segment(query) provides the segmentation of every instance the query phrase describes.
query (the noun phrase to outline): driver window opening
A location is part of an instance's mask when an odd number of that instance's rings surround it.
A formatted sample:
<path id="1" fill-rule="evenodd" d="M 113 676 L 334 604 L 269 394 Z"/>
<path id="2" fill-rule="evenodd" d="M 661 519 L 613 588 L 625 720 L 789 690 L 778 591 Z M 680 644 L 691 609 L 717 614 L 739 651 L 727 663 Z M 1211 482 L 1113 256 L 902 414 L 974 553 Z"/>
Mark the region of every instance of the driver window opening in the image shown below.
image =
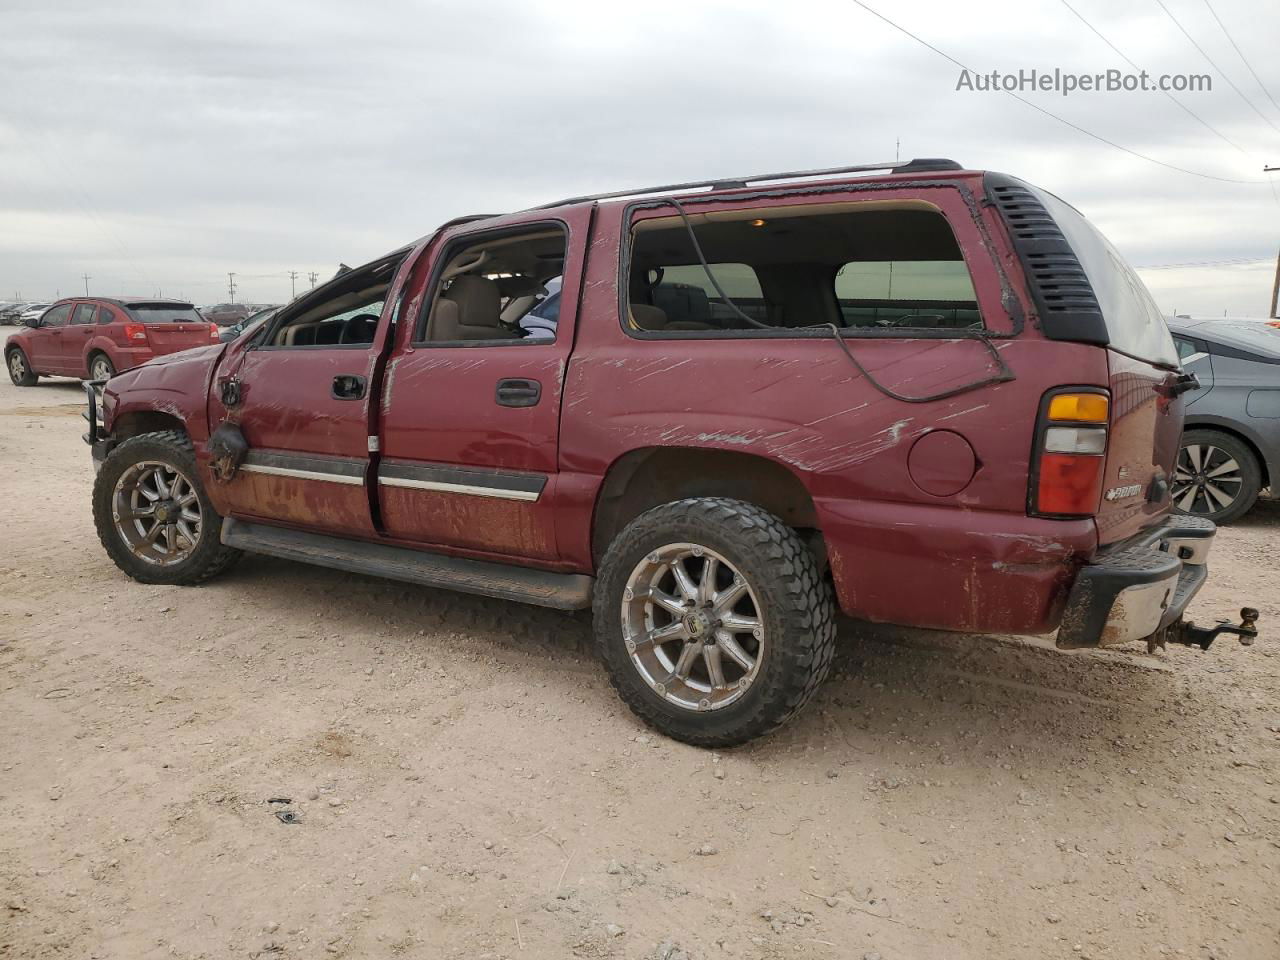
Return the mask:
<path id="1" fill-rule="evenodd" d="M 562 279 L 567 241 L 563 229 L 539 226 L 536 230 L 480 240 L 457 248 L 445 263 L 427 319 L 425 341 L 439 343 L 547 343 L 555 341 L 559 322 Z"/>
<path id="2" fill-rule="evenodd" d="M 921 203 L 876 202 L 689 214 L 689 227 L 677 216 L 642 221 L 635 226 L 629 280 L 630 328 L 647 331 L 758 331 L 796 329 L 830 323 L 846 329 L 982 329 L 983 323 L 969 270 L 949 223 L 935 208 Z M 704 267 L 689 236 L 690 225 L 708 265 Z"/>
<path id="3" fill-rule="evenodd" d="M 339 347 L 368 349 L 373 343 L 388 291 L 397 268 L 404 256 L 399 255 L 348 272 L 330 284 L 323 299 L 306 307 L 299 313 L 285 316 L 270 332 L 267 347 Z"/>

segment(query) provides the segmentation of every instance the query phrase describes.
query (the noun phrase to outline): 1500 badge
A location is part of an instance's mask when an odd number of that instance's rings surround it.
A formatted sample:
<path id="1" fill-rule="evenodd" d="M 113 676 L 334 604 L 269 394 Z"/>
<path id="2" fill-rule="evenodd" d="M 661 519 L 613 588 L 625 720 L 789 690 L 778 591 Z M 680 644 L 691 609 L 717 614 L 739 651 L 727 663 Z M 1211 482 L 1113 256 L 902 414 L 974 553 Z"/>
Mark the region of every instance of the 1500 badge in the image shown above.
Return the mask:
<path id="1" fill-rule="evenodd" d="M 1142 484 L 1130 484 L 1132 485 L 1118 486 L 1107 490 L 1104 496 L 1107 501 L 1114 501 L 1130 497 L 1139 494 L 1142 489 Z"/>

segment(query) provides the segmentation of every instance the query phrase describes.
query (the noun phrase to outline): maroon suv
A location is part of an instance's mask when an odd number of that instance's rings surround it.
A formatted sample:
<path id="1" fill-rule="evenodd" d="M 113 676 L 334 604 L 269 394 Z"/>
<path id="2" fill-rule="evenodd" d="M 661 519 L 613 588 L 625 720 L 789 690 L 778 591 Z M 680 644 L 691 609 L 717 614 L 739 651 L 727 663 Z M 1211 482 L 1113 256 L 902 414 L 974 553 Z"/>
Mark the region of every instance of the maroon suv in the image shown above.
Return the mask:
<path id="1" fill-rule="evenodd" d="M 37 319 L 27 322 L 28 329 L 9 336 L 5 346 L 6 365 L 15 386 L 34 386 L 40 375 L 60 375 L 100 381 L 160 356 L 219 341 L 219 327 L 202 318 L 190 303 L 168 300 L 125 300 L 101 298 L 72 298 L 58 301 Z"/>
<path id="2" fill-rule="evenodd" d="M 860 619 L 974 632 L 1052 633 L 1063 648 L 1174 641 L 1205 646 L 1224 629 L 1252 639 L 1252 610 L 1241 626 L 1202 630 L 1182 621 L 1183 610 L 1205 580 L 1214 524 L 1170 514 L 1170 485 L 1189 377 L 1151 296 L 1109 243 L 1070 205 L 1022 181 L 937 160 L 878 167 L 679 185 L 569 200 L 510 215 L 463 218 L 306 294 L 240 340 L 158 359 L 107 384 L 100 414 L 89 391 L 96 527 L 110 557 L 140 582 L 196 584 L 222 571 L 245 550 L 407 581 L 563 608 L 592 607 L 600 651 L 620 696 L 651 725 L 699 745 L 737 744 L 787 721 L 815 691 L 832 661 L 836 607 Z"/>

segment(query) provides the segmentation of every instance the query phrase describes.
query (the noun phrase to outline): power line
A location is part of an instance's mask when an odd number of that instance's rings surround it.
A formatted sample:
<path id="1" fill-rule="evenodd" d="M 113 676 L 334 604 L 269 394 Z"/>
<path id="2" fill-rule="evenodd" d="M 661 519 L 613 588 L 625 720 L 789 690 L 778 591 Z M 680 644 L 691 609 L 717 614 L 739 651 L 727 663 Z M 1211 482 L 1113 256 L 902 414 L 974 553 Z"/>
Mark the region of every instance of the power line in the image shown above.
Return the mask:
<path id="1" fill-rule="evenodd" d="M 1255 257 L 1251 258 L 1239 258 L 1216 260 L 1146 265 L 1137 265 L 1134 269 L 1143 270 L 1163 270 L 1167 269 L 1243 265 L 1270 262 L 1271 257 Z"/>
<path id="2" fill-rule="evenodd" d="M 1214 68 L 1249 107 L 1266 123 L 1279 134 L 1280 128 L 1262 113 L 1243 93 L 1198 43 L 1176 18 L 1162 0 L 1154 0 L 1189 41 Z"/>
<path id="3" fill-rule="evenodd" d="M 1224 34 L 1264 93 L 1276 109 L 1280 111 L 1280 106 L 1268 90 L 1227 29 L 1208 0 L 1205 0 L 1205 4 Z"/>
<path id="4" fill-rule="evenodd" d="M 1135 70 L 1142 74 L 1143 69 L 1125 54 L 1066 0 L 1061 0 L 1064 6 L 1074 15 L 1113 51 Z M 1245 150 L 1207 122 L 1167 90 L 1162 90 L 1165 96 L 1212 133 L 1241 153 L 1245 153 Z"/>
<path id="5" fill-rule="evenodd" d="M 1056 121 L 1098 141 L 1130 155 L 1156 165 L 1185 174 L 1220 182 L 1246 184 L 1261 183 L 1261 180 L 1246 180 L 1222 177 L 1184 168 L 1152 157 L 1112 141 L 1059 116 L 1012 91 L 1004 90 L 1009 96 Z M 975 72 L 962 63 L 872 8 L 860 0 L 850 0 L 855 4 L 895 29 L 967 72 Z"/>

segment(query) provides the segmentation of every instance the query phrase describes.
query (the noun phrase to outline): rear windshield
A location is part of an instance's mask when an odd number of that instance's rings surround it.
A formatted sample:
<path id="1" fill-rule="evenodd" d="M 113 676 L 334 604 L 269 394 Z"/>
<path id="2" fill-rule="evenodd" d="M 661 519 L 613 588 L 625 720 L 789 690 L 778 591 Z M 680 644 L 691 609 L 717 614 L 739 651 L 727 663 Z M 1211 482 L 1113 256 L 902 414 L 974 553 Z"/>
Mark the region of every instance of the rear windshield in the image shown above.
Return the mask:
<path id="1" fill-rule="evenodd" d="M 1036 189 L 1037 195 L 1062 231 L 1084 270 L 1101 308 L 1112 348 L 1131 357 L 1153 363 L 1177 366 L 1179 362 L 1176 349 L 1162 314 L 1141 280 L 1109 241 L 1076 210 L 1051 194 Z"/>
<path id="2" fill-rule="evenodd" d="M 1264 322 L 1218 320 L 1206 324 L 1199 328 L 1207 335 L 1231 345 L 1247 351 L 1259 354 L 1269 359 L 1280 359 L 1280 328 Z"/>
<path id="3" fill-rule="evenodd" d="M 207 326 L 208 322 L 198 313 L 192 304 L 132 303 L 126 306 L 131 315 L 137 322 L 148 323 L 199 323 Z"/>

